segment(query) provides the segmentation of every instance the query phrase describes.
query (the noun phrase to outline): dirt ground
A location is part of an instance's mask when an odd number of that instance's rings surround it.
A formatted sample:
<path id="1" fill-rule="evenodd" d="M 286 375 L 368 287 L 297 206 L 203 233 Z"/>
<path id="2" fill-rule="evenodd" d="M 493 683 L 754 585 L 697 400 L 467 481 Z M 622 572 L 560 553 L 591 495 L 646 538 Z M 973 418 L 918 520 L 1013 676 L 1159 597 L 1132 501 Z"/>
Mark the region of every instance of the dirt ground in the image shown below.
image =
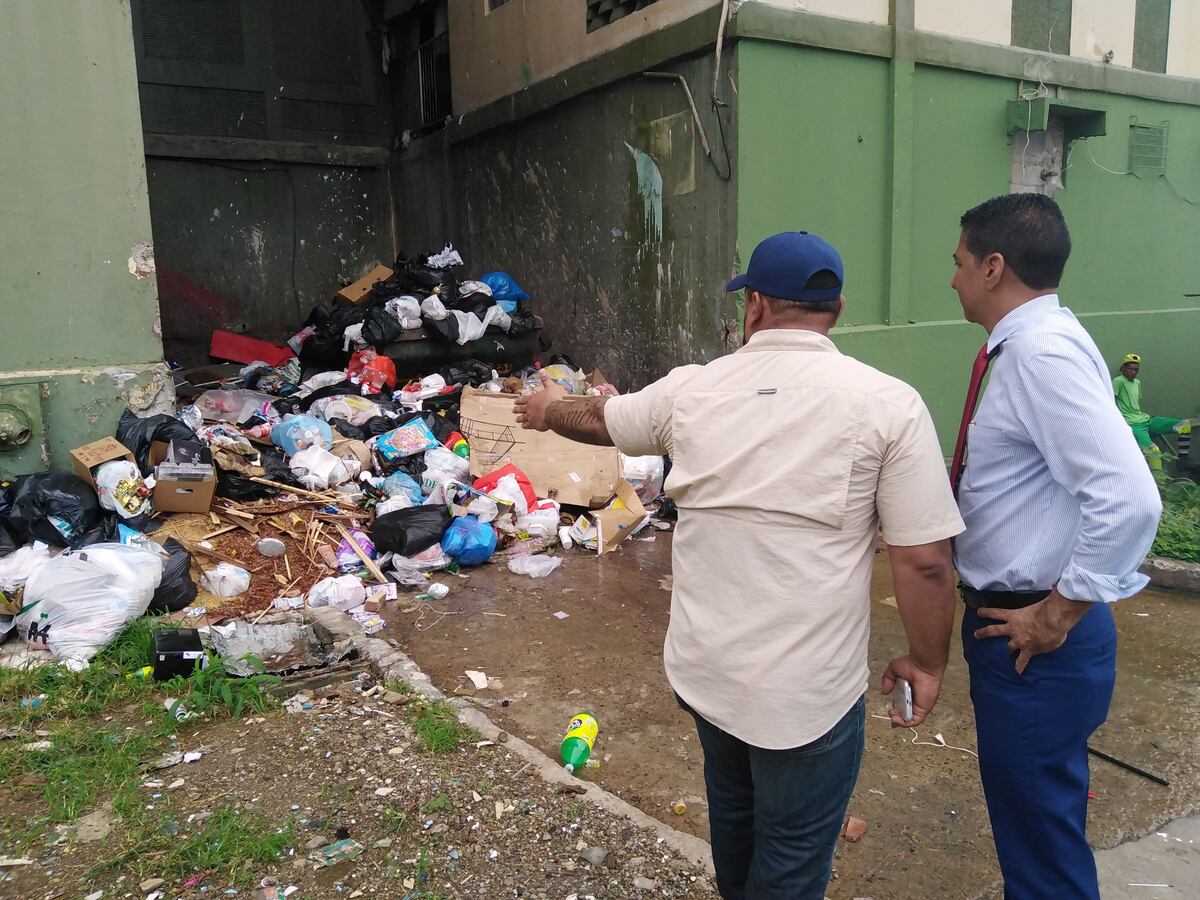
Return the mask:
<path id="1" fill-rule="evenodd" d="M 653 541 L 631 541 L 603 559 L 572 550 L 558 571 L 539 581 L 511 574 L 501 564 L 470 570 L 468 578 L 441 577 L 453 590 L 448 599 L 415 610 L 412 603 L 389 604 L 384 636 L 402 646 L 446 693 L 473 694 L 498 724 L 555 757 L 562 729 L 579 708 L 595 712 L 602 728 L 596 751 L 602 766 L 583 775 L 677 828 L 708 838 L 700 749 L 690 720 L 675 704 L 662 671 L 661 650 L 669 615 L 670 535 L 659 533 Z M 892 900 L 997 896 L 998 875 L 975 759 L 963 751 L 924 745 L 940 732 L 947 744 L 974 749 L 975 739 L 965 671 L 956 631 L 948 676 L 937 710 L 917 737 L 878 718 L 868 718 L 867 750 L 850 811 L 870 823 L 863 841 L 839 846 L 829 898 Z M 1118 682 L 1109 721 L 1094 737 L 1092 746 L 1171 780 L 1167 789 L 1094 758 L 1089 837 L 1096 847 L 1108 847 L 1151 831 L 1166 820 L 1193 811 L 1200 800 L 1197 771 L 1200 695 L 1196 688 L 1200 600 L 1189 595 L 1147 592 L 1117 606 L 1120 646 Z M 885 553 L 878 556 L 873 582 L 872 678 L 906 648 Z M 496 682 L 476 693 L 463 672 L 480 669 Z M 881 716 L 887 700 L 872 693 L 868 712 Z M 727 588 L 736 603 L 737 573 L 731 572 Z M 671 806 L 682 799 L 687 812 L 676 816 Z"/>

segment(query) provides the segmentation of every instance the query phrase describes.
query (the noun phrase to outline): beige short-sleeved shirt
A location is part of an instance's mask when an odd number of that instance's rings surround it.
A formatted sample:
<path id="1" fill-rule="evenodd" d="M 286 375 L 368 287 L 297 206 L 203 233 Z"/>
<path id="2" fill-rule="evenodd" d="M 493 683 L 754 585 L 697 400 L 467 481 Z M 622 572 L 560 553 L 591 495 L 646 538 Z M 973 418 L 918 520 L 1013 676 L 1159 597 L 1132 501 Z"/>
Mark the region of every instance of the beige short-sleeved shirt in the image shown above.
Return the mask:
<path id="1" fill-rule="evenodd" d="M 757 332 L 740 351 L 703 366 L 680 367 L 640 392 L 610 399 L 605 408 L 606 426 L 616 446 L 629 455 L 667 454 L 674 463 L 665 488 L 680 509 L 673 547 L 674 590 L 663 661 L 672 687 L 699 715 L 750 745 L 782 750 L 810 743 L 831 729 L 865 692 L 868 677 L 869 589 L 877 526 L 889 544 L 912 546 L 950 538 L 963 530 L 932 421 L 918 393 L 908 385 L 838 352 L 830 338 L 804 329 Z"/>

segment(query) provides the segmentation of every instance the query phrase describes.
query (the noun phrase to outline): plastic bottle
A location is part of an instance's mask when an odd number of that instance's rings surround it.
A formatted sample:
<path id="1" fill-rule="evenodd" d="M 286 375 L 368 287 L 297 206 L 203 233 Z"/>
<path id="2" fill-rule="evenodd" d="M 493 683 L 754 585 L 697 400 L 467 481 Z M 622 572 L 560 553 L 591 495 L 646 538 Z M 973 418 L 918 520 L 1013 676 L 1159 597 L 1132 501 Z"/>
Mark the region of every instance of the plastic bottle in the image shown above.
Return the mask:
<path id="1" fill-rule="evenodd" d="M 560 749 L 560 754 L 566 771 L 572 773 L 581 768 L 587 763 L 598 732 L 598 722 L 590 711 L 581 711 L 575 715 L 569 724 Z"/>

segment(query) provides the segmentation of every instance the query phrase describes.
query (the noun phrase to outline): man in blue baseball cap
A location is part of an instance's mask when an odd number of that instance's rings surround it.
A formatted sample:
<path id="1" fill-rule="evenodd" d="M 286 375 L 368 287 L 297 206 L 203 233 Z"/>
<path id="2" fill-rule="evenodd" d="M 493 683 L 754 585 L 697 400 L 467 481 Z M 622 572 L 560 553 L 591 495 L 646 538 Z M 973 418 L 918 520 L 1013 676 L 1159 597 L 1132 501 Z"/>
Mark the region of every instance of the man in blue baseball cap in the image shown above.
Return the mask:
<path id="1" fill-rule="evenodd" d="M 768 237 L 754 250 L 748 270 L 726 288 L 745 291 L 745 346 L 704 366 L 682 366 L 635 394 L 564 402 L 564 390 L 545 377 L 543 391 L 517 401 L 518 417 L 527 429 L 552 430 L 580 442 L 615 446 L 628 455 L 668 454 L 674 462 L 665 488 L 680 510 L 673 542 L 673 597 L 664 655 L 667 676 L 683 709 L 693 715 L 703 749 L 714 862 L 722 897 L 821 900 L 831 873 L 833 853 L 863 755 L 870 577 L 879 527 L 889 547 L 896 597 L 911 652 L 890 662 L 881 681 L 887 693 L 903 678 L 911 688 L 911 720 L 892 710 L 893 726 L 921 724 L 937 699 L 947 658 L 956 597 L 949 539 L 963 529 L 932 423 L 920 396 L 910 386 L 839 353 L 828 335 L 844 307 L 842 258 L 828 242 L 804 231 Z"/>

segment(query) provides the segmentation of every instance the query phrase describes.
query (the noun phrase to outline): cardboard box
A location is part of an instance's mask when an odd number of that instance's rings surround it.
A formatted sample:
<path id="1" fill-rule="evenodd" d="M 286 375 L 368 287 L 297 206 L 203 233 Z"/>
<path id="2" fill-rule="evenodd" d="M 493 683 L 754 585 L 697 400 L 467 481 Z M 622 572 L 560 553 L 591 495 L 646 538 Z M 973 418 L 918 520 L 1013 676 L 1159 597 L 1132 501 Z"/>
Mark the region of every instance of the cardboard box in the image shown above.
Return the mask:
<path id="1" fill-rule="evenodd" d="M 393 270 L 381 264 L 373 269 L 363 277 L 338 291 L 334 301 L 336 305 L 356 305 L 369 295 L 375 283 L 386 279 L 392 276 Z"/>
<path id="2" fill-rule="evenodd" d="M 209 477 L 201 481 L 185 481 L 168 478 L 156 479 L 152 499 L 155 509 L 166 512 L 183 512 L 204 513 L 209 511 L 216 491 L 217 479 L 214 471 Z M 154 441 L 150 447 L 150 461 L 153 466 L 157 466 L 167 458 L 168 446 L 165 442 Z"/>
<path id="3" fill-rule="evenodd" d="M 647 519 L 648 515 L 635 490 L 628 482 L 621 480 L 617 486 L 615 498 L 607 507 L 591 514 L 598 528 L 598 553 L 602 555 L 615 549 L 618 544 L 632 535 Z"/>
<path id="4" fill-rule="evenodd" d="M 514 410 L 516 395 L 490 392 L 465 387 L 461 407 L 461 429 L 470 444 L 470 475 L 478 478 L 510 463 L 525 471 L 540 499 L 548 497 L 564 504 L 594 508 L 604 505 L 613 495 L 620 480 L 619 454 L 616 448 L 588 445 L 572 441 L 551 432 L 526 431 L 517 423 Z M 584 401 L 589 398 L 568 398 L 568 402 Z"/>
<path id="5" fill-rule="evenodd" d="M 131 451 L 113 437 L 106 437 L 70 451 L 75 473 L 94 488 L 95 482 L 91 471 L 105 462 L 118 459 L 126 459 L 136 465 L 136 459 Z"/>

